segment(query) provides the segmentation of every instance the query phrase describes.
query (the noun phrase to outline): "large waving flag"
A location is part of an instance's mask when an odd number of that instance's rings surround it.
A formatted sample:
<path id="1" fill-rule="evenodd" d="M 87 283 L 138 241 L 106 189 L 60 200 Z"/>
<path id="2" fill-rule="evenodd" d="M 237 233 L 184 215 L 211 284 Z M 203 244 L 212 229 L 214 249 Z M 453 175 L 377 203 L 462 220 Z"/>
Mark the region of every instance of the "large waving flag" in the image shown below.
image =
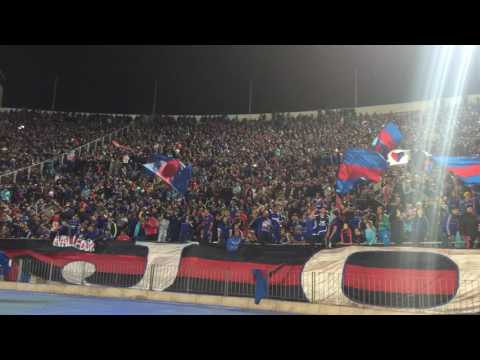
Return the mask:
<path id="1" fill-rule="evenodd" d="M 459 157 L 437 156 L 432 156 L 433 162 L 441 166 L 445 166 L 448 171 L 453 174 L 459 177 L 465 184 L 470 185 L 475 185 L 480 184 L 480 157 Z"/>
<path id="2" fill-rule="evenodd" d="M 373 142 L 372 145 L 377 152 L 381 154 L 386 158 L 389 152 L 395 149 L 401 141 L 403 137 L 401 132 L 398 126 L 393 122 L 389 122 L 380 132 Z"/>
<path id="3" fill-rule="evenodd" d="M 181 194 L 185 194 L 192 176 L 192 165 L 185 165 L 177 159 L 172 158 L 164 155 L 156 155 L 153 163 L 144 164 L 143 166 L 166 182 L 174 189 Z"/>
<path id="4" fill-rule="evenodd" d="M 363 180 L 364 181 L 378 182 L 387 169 L 387 162 L 381 155 L 373 151 L 362 149 L 348 149 L 344 156 L 343 163 L 340 164 L 337 176 L 336 187 L 336 192 L 342 195 L 352 191 L 357 184 Z"/>

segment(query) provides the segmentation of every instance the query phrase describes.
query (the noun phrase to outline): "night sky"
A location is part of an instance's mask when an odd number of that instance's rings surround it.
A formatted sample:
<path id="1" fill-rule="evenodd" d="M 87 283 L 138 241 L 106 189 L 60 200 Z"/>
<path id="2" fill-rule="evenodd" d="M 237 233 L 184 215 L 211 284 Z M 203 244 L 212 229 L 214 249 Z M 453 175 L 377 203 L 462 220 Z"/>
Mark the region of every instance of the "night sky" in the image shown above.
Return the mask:
<path id="1" fill-rule="evenodd" d="M 259 45 L 165 46 L 157 45 L 119 46 L 50 46 L 12 46 L 0 45 L 0 67 L 7 79 L 4 100 L 5 107 L 50 108 L 55 76 L 59 76 L 57 95 L 57 110 L 123 113 L 150 113 L 152 109 L 154 82 L 156 78 L 159 83 L 157 113 L 248 113 L 248 92 L 250 79 L 254 80 L 253 112 L 294 111 L 349 107 L 354 105 L 354 69 L 358 67 L 359 106 L 363 106 L 421 100 L 426 85 L 422 79 L 428 67 L 428 47 L 416 46 L 353 46 Z M 468 93 L 480 93 L 479 62 L 477 58 L 466 89 Z M 448 88 L 445 95 L 451 95 Z"/>

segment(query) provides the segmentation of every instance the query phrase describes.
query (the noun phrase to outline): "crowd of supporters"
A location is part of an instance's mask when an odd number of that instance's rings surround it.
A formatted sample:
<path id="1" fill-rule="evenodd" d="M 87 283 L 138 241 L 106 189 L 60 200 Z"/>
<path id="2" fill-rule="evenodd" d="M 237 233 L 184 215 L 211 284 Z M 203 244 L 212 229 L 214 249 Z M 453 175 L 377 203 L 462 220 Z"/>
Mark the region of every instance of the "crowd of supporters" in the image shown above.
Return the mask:
<path id="1" fill-rule="evenodd" d="M 124 116 L 115 116 L 114 120 L 112 116 L 92 114 L 80 114 L 56 112 L 47 112 L 27 110 L 11 110 L 0 112 L 0 174 L 8 172 L 46 160 L 77 147 L 127 125 L 131 118 Z"/>
<path id="2" fill-rule="evenodd" d="M 0 185 L 0 238 L 19 238 L 52 239 L 57 235 L 76 235 L 99 242 L 118 241 L 199 242 L 203 244 L 225 244 L 228 239 L 265 244 L 313 244 L 330 247 L 340 244 L 366 244 L 439 243 L 443 246 L 474 247 L 479 236 L 476 189 L 466 187 L 456 179 L 447 175 L 440 196 L 436 190 L 438 184 L 436 172 L 419 172 L 415 163 L 390 170 L 379 184 L 362 184 L 339 202 L 335 193 L 336 172 L 345 150 L 350 147 L 369 148 L 373 139 L 384 124 L 393 119 L 398 123 L 405 138 L 401 148 L 416 150 L 422 142 L 418 124 L 427 121 L 421 113 L 361 115 L 345 111 L 320 111 L 314 115 L 277 115 L 270 119 L 233 121 L 221 116 L 200 118 L 165 116 L 137 119 L 133 130 L 115 139 L 132 150 L 127 150 L 106 143 L 62 162 L 56 161 L 38 173 L 3 179 Z M 126 125 L 132 119 L 68 114 L 19 111 L 0 113 L 3 130 L 0 136 L 0 172 L 6 172 L 68 150 Z M 143 167 L 157 153 L 169 155 L 193 165 L 193 177 L 186 196 L 181 196 Z M 470 155 L 480 153 L 479 130 L 480 112 L 476 104 L 462 105 L 450 154 Z M 442 129 L 431 128 L 432 151 L 442 151 Z M 447 110 L 438 112 L 437 124 L 449 115 Z"/>

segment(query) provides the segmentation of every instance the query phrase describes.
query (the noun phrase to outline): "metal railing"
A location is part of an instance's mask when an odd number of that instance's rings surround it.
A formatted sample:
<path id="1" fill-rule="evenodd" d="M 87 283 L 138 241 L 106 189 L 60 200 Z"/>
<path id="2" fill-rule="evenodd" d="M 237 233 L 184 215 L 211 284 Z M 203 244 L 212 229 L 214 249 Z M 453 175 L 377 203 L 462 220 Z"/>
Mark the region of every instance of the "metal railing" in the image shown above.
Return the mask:
<path id="1" fill-rule="evenodd" d="M 480 314 L 480 279 L 468 280 L 448 279 L 440 277 L 436 278 L 429 278 L 418 276 L 406 276 L 402 278 L 384 278 L 376 276 L 361 276 L 345 278 L 343 273 L 331 273 L 309 272 L 302 275 L 303 290 L 310 303 L 365 308 L 373 309 L 406 311 L 415 314 Z"/>
<path id="2" fill-rule="evenodd" d="M 410 275 L 400 278 L 387 279 L 377 276 L 345 276 L 341 273 L 336 273 L 313 271 L 288 271 L 284 272 L 267 272 L 267 298 L 277 300 L 374 309 L 407 311 L 413 314 L 480 314 L 480 279 L 450 279 L 443 277 L 425 277 Z M 116 287 L 158 291 L 253 298 L 255 294 L 255 280 L 252 271 L 229 271 L 198 267 L 181 268 L 177 265 L 139 265 L 126 263 L 95 265 L 84 262 L 75 262 L 67 264 L 42 262 L 32 258 L 22 258 L 13 261 L 11 272 L 8 277 L 9 281 L 36 283 L 55 282 L 86 286 Z"/>

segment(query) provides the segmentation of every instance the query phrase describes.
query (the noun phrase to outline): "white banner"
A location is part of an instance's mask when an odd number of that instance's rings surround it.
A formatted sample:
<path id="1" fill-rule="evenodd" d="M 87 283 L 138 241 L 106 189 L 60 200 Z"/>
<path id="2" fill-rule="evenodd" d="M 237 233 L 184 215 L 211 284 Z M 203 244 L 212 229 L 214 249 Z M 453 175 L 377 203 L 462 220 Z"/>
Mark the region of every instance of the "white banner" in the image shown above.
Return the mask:
<path id="1" fill-rule="evenodd" d="M 95 245 L 94 241 L 76 236 L 58 235 L 54 239 L 53 246 L 58 247 L 72 247 L 82 251 L 89 252 L 95 252 Z"/>
<path id="2" fill-rule="evenodd" d="M 387 161 L 390 166 L 407 165 L 410 160 L 410 150 L 404 150 L 396 149 L 398 150 L 393 150 L 388 154 Z"/>

